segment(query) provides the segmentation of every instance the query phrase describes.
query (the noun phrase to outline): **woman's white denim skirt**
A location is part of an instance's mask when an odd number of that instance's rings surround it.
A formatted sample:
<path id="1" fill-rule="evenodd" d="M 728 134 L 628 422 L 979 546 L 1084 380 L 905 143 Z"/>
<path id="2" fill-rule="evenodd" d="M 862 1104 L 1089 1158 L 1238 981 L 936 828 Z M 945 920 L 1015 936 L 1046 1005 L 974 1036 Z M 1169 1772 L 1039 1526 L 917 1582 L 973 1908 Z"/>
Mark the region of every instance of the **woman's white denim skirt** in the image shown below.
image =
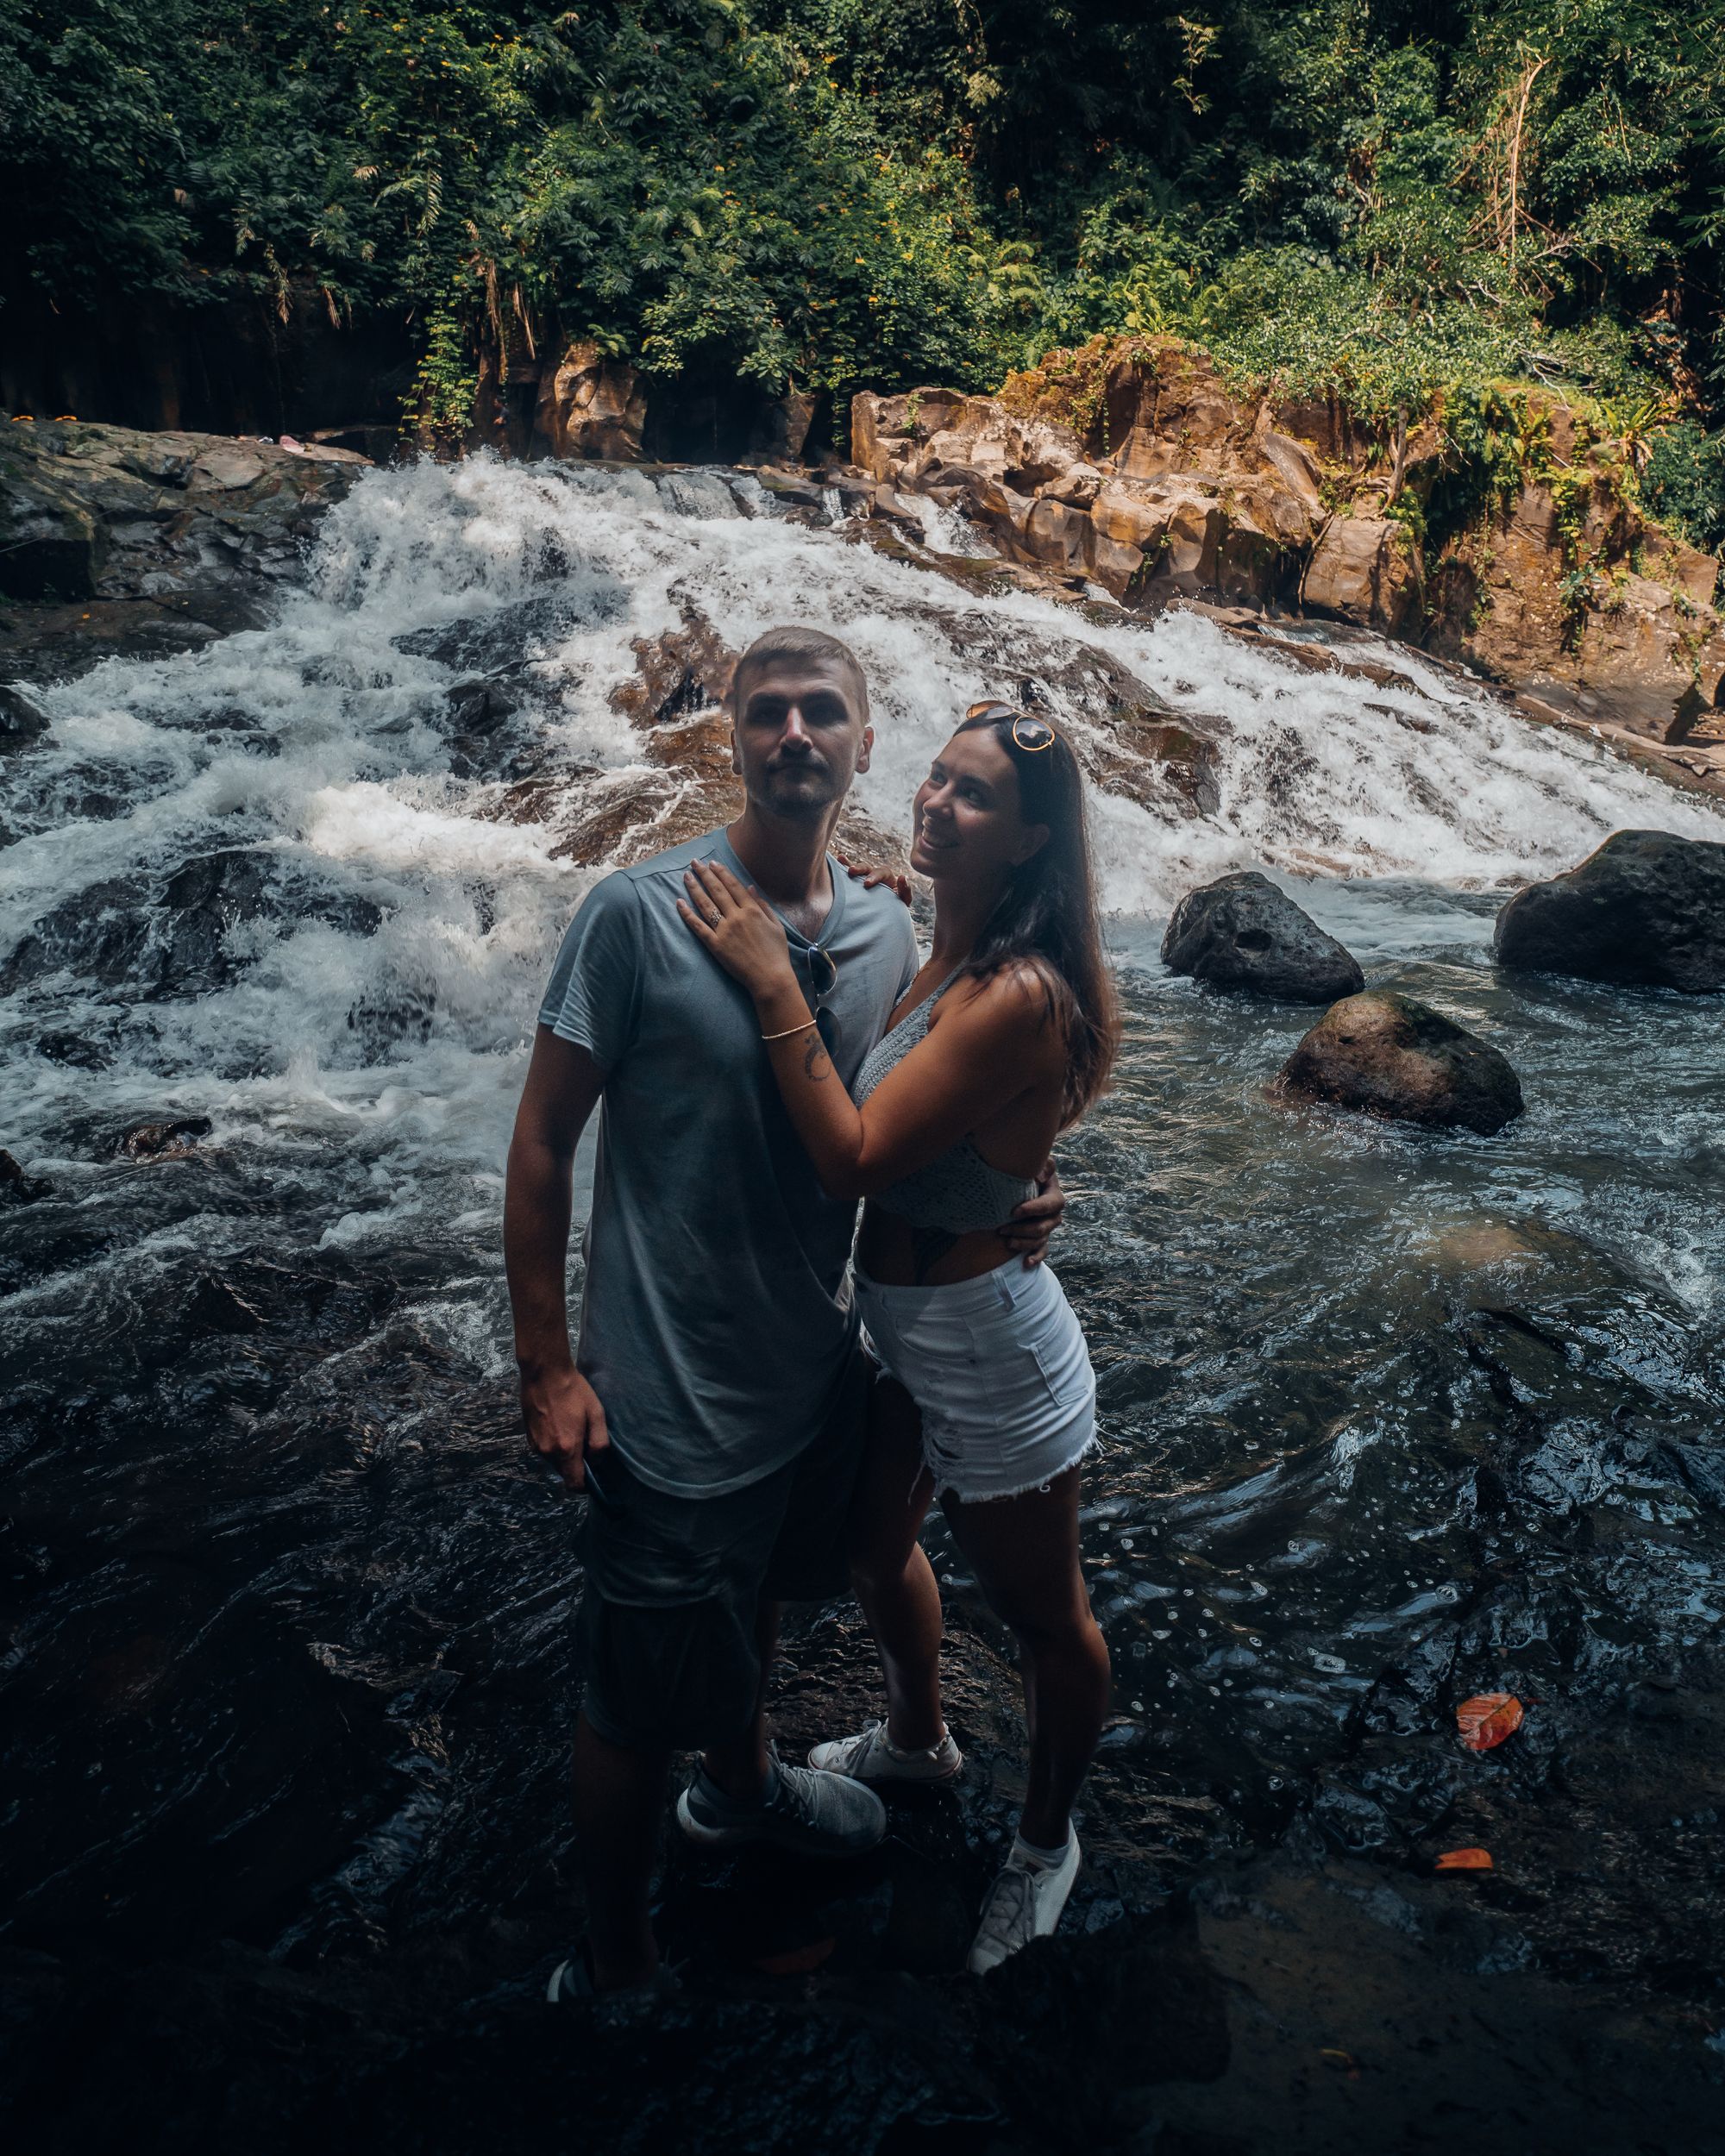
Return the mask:
<path id="1" fill-rule="evenodd" d="M 963 1503 L 1017 1495 L 1048 1484 L 1088 1451 L 1095 1438 L 1095 1383 L 1083 1334 L 1053 1271 L 1046 1265 L 1027 1271 L 1016 1257 L 988 1274 L 945 1286 L 882 1286 L 859 1272 L 854 1276 L 858 1308 L 873 1351 L 888 1374 L 904 1386 L 921 1411 L 923 1452 L 938 1496 L 949 1492 Z"/>

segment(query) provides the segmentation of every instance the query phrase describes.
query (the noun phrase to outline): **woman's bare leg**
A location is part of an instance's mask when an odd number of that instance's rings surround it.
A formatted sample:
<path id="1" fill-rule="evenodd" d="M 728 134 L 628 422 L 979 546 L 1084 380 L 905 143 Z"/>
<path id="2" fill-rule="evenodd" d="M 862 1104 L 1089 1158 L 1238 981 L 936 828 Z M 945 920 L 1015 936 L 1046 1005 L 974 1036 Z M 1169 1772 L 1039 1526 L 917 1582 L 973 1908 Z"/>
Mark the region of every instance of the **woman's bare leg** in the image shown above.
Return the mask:
<path id="1" fill-rule="evenodd" d="M 902 1750 L 921 1750 L 938 1744 L 942 1732 L 939 1672 L 942 1617 L 938 1584 L 917 1538 L 931 1501 L 932 1481 L 921 1461 L 920 1413 L 906 1392 L 892 1379 L 881 1379 L 874 1388 L 868 1449 L 850 1514 L 850 1560 L 853 1585 L 876 1643 L 887 1685 L 888 1738 Z"/>
<path id="2" fill-rule="evenodd" d="M 995 1613 L 1012 1627 L 1019 1643 L 1030 1741 L 1027 1791 L 1019 1829 L 1023 1839 L 1041 1847 L 1061 1847 L 1067 1839 L 1072 1807 L 1099 1739 L 1110 1696 L 1110 1667 L 1107 1646 L 1092 1614 L 1079 1559 L 1078 1508 L 1079 1469 L 1074 1465 L 1044 1489 L 1011 1498 L 964 1504 L 949 1496 L 944 1504 L 954 1533 Z"/>

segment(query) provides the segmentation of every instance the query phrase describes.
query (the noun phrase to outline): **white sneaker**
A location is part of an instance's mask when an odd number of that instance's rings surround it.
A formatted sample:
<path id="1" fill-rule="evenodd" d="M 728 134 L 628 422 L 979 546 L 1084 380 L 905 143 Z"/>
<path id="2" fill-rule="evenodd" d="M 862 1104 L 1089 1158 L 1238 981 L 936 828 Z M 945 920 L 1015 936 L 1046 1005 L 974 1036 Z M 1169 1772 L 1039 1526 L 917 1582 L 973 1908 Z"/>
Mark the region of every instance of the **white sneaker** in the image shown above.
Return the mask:
<path id="1" fill-rule="evenodd" d="M 1035 1939 L 1055 1932 L 1079 1868 L 1080 1849 L 1076 1832 L 1070 1832 L 1067 1848 L 1058 1863 L 1050 1864 L 1032 1854 L 1016 1836 L 1005 1867 L 989 1890 L 966 1965 L 972 1973 L 987 1973 Z"/>
<path id="2" fill-rule="evenodd" d="M 855 1735 L 816 1744 L 808 1753 L 809 1765 L 819 1771 L 839 1774 L 861 1782 L 899 1781 L 940 1783 L 955 1779 L 963 1767 L 963 1754 L 944 1727 L 938 1745 L 923 1750 L 904 1751 L 890 1742 L 884 1721 L 876 1721 Z"/>

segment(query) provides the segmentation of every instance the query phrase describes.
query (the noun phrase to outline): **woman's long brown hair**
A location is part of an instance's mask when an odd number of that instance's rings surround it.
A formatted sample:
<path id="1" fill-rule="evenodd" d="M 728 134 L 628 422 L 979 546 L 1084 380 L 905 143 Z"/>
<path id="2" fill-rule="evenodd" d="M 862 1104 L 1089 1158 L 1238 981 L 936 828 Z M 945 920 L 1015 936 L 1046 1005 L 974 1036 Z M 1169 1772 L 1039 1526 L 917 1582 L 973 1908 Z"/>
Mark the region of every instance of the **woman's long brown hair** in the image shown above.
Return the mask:
<path id="1" fill-rule="evenodd" d="M 984 979 L 1014 963 L 1033 962 L 1043 981 L 1051 1014 L 1065 1035 L 1068 1058 L 1062 1105 L 1062 1127 L 1076 1121 L 1106 1087 L 1120 1035 L 1117 997 L 1103 951 L 1082 773 L 1070 747 L 1056 730 L 1051 746 L 1026 750 L 1014 737 L 1013 712 L 1000 705 L 963 722 L 956 731 L 989 730 L 1014 765 L 1019 782 L 1021 816 L 1026 824 L 1047 825 L 1051 837 L 1037 853 L 1014 870 L 965 968 L 966 974 Z"/>

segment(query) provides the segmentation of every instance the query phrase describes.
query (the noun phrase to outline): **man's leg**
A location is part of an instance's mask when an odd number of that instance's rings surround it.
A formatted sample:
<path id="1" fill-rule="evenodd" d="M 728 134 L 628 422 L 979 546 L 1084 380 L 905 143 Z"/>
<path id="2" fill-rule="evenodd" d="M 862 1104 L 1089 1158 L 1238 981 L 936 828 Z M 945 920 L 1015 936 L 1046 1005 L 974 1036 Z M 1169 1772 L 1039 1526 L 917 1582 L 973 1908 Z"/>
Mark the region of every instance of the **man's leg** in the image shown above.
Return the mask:
<path id="1" fill-rule="evenodd" d="M 884 1807 L 872 1791 L 842 1776 L 773 1760 L 767 1745 L 765 1694 L 778 1645 L 780 1604 L 763 1596 L 756 1606 L 759 1674 L 752 1717 L 740 1733 L 711 1746 L 702 1754 L 700 1771 L 679 1802 L 679 1818 L 685 1832 L 707 1846 L 768 1840 L 812 1857 L 837 1858 L 863 1854 L 881 1841 L 887 1827 Z"/>
<path id="2" fill-rule="evenodd" d="M 669 1752 L 626 1748 L 599 1735 L 582 1713 L 577 1719 L 574 1748 L 574 1817 L 588 1912 L 588 1936 L 597 1989 L 605 1990 L 640 1984 L 652 1977 L 659 1959 L 649 1921 L 650 1881 L 665 1801 Z"/>
<path id="3" fill-rule="evenodd" d="M 879 1843 L 887 1827 L 884 1808 L 873 1793 L 844 1777 L 773 1760 L 767 1744 L 765 1699 L 777 1650 L 782 1600 L 819 1600 L 844 1590 L 846 1573 L 843 1532 L 860 1447 L 867 1372 L 859 1357 L 847 1376 L 844 1400 L 834 1425 L 794 1463 L 743 1495 L 726 1547 L 735 1583 L 751 1590 L 754 1620 L 752 1710 L 737 1733 L 708 1745 L 694 1782 L 679 1802 L 678 1818 L 691 1839 L 709 1846 L 764 1839 L 816 1858 L 858 1854 Z"/>
<path id="4" fill-rule="evenodd" d="M 779 1645 L 781 1604 L 762 1598 L 757 1605 L 756 1635 L 760 1671 L 752 1718 L 748 1727 L 735 1738 L 706 1750 L 701 1759 L 704 1771 L 727 1796 L 748 1803 L 759 1798 L 767 1784 L 770 1763 L 768 1748 L 766 1702 L 768 1685 Z"/>

